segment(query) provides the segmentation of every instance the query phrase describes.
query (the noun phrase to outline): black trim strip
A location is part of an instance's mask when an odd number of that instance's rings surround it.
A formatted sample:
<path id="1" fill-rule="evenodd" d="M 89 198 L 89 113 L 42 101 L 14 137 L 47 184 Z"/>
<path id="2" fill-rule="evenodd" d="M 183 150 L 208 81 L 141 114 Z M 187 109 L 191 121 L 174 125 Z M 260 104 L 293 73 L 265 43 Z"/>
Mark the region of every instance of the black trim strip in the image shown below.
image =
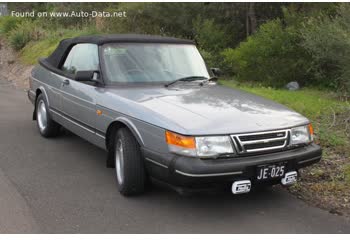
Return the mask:
<path id="1" fill-rule="evenodd" d="M 179 170 L 175 170 L 176 173 L 189 177 L 213 177 L 222 176 L 235 175 L 239 175 L 244 173 L 242 171 L 230 172 L 216 173 L 200 174 L 194 174 L 183 172 Z"/>
<path id="2" fill-rule="evenodd" d="M 150 158 L 146 157 L 145 158 L 147 161 L 152 163 L 156 165 L 164 168 L 168 168 L 169 167 L 156 161 Z"/>
<path id="3" fill-rule="evenodd" d="M 55 112 L 65 118 L 84 128 L 88 129 L 90 131 L 95 133 L 96 134 L 100 135 L 101 137 L 105 137 L 105 133 L 91 126 L 76 119 L 62 112 L 61 111 L 54 108 L 50 107 L 50 111 L 51 110 Z"/>

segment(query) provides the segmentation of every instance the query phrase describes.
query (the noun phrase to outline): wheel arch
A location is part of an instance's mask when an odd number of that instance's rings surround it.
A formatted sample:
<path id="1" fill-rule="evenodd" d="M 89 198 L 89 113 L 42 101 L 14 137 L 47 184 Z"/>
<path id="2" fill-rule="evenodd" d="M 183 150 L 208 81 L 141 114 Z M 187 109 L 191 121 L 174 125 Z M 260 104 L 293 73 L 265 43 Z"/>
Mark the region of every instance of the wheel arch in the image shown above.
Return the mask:
<path id="1" fill-rule="evenodd" d="M 123 127 L 124 127 L 131 131 L 131 132 L 141 147 L 142 146 L 144 145 L 144 142 L 140 133 L 135 125 L 128 119 L 124 117 L 118 117 L 120 118 L 116 118 L 113 122 L 112 121 L 109 125 L 107 129 L 105 137 L 107 151 L 108 150 L 110 149 L 110 144 L 114 142 L 111 141 L 114 133 L 119 129 Z"/>

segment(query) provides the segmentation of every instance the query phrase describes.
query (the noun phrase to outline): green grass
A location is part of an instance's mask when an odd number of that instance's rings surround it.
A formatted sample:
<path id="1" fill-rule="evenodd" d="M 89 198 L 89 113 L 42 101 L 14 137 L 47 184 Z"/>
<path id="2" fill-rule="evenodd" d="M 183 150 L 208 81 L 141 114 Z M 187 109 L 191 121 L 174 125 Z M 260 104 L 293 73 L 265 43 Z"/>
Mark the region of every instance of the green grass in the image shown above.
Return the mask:
<path id="1" fill-rule="evenodd" d="M 20 60 L 25 64 L 31 65 L 36 64 L 39 58 L 49 56 L 55 49 L 61 40 L 66 38 L 70 38 L 83 35 L 93 35 L 99 33 L 95 29 L 91 28 L 81 29 L 76 29 L 58 30 L 53 33 L 49 33 L 47 38 L 41 40 L 29 42 L 21 51 L 20 56 Z"/>
<path id="2" fill-rule="evenodd" d="M 49 55 L 54 51 L 57 46 L 59 42 L 59 40 L 54 38 L 49 38 L 47 39 L 35 42 L 31 42 L 25 46 L 23 50 L 21 51 L 20 60 L 24 63 L 30 65 L 36 64 L 39 58 L 41 57 L 45 57 Z"/>
<path id="3" fill-rule="evenodd" d="M 282 104 L 296 111 L 310 119 L 314 126 L 318 141 L 320 141 L 320 144 L 326 147 L 330 147 L 339 152 L 343 152 L 347 149 L 350 149 L 349 139 L 340 125 L 331 127 L 333 118 L 333 116 L 341 116 L 347 108 L 350 108 L 349 103 L 340 101 L 336 98 L 336 94 L 326 91 L 305 88 L 297 91 L 289 91 L 285 89 L 277 89 L 266 87 L 257 86 L 245 84 L 239 84 L 231 80 L 219 80 L 220 84 L 230 87 L 239 89 L 267 98 Z"/>

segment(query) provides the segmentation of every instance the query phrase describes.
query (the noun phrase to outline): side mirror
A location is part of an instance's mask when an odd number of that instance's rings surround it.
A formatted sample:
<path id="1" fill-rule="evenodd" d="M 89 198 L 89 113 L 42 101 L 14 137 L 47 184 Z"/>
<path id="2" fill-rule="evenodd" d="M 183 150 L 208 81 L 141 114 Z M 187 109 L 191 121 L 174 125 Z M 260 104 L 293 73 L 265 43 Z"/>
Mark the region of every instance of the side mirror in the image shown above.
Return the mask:
<path id="1" fill-rule="evenodd" d="M 99 73 L 98 71 L 77 71 L 75 75 L 75 80 L 78 81 L 91 81 L 96 82 L 98 81 L 98 77 Z"/>
<path id="2" fill-rule="evenodd" d="M 210 68 L 210 69 L 215 76 L 217 77 L 221 75 L 222 73 L 222 71 L 218 68 Z"/>

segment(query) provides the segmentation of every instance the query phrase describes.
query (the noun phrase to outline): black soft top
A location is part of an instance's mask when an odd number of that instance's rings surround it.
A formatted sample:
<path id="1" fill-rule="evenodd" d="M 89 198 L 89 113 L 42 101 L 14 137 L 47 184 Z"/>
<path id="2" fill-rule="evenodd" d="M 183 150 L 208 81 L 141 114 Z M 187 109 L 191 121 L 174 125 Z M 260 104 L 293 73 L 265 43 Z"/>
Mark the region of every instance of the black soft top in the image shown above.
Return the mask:
<path id="1" fill-rule="evenodd" d="M 194 44 L 194 42 L 190 40 L 181 39 L 169 37 L 156 36 L 152 35 L 130 34 L 115 34 L 113 35 L 100 35 L 82 36 L 73 38 L 65 39 L 61 41 L 56 49 L 49 57 L 40 59 L 39 61 L 41 65 L 48 68 L 53 71 L 57 72 L 63 61 L 70 50 L 74 45 L 81 43 L 90 43 L 100 45 L 107 43 L 160 43 L 183 44 Z"/>

